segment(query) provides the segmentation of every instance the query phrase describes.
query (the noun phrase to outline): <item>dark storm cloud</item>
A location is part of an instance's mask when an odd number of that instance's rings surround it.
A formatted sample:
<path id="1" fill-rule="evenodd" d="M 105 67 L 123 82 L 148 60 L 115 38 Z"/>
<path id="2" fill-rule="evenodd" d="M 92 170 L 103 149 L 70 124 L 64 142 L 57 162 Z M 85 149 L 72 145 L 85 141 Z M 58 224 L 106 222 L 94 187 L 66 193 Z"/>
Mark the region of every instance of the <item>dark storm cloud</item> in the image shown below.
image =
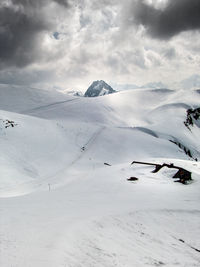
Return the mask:
<path id="1" fill-rule="evenodd" d="M 151 36 L 161 39 L 168 39 L 184 31 L 193 30 L 200 30 L 200 0 L 169 0 L 166 7 L 163 9 L 158 9 L 151 5 L 149 5 L 142 0 L 135 0 L 134 3 L 133 8 L 134 22 L 144 25 Z"/>
<path id="2" fill-rule="evenodd" d="M 0 57 L 1 65 L 14 65 L 22 67 L 33 61 L 34 54 L 35 50 L 34 50 L 37 44 L 39 38 L 39 34 L 43 31 L 48 28 L 48 27 L 43 19 L 37 16 L 25 14 L 23 10 L 16 10 L 12 8 L 8 7 L 4 7 L 0 9 Z"/>
<path id="3" fill-rule="evenodd" d="M 41 36 L 45 31 L 50 30 L 51 25 L 47 16 L 46 13 L 42 12 L 42 7 L 44 11 L 52 1 L 46 0 L 35 0 L 31 1 L 27 0 L 13 0 L 8 4 L 0 4 L 0 68 L 4 68 L 10 66 L 23 67 L 37 60 L 40 56 Z M 58 4 L 68 6 L 68 2 L 64 0 L 53 0 Z"/>
<path id="4" fill-rule="evenodd" d="M 69 7 L 69 3 L 68 0 L 54 0 L 54 2 L 56 2 L 61 5 L 65 7 Z"/>

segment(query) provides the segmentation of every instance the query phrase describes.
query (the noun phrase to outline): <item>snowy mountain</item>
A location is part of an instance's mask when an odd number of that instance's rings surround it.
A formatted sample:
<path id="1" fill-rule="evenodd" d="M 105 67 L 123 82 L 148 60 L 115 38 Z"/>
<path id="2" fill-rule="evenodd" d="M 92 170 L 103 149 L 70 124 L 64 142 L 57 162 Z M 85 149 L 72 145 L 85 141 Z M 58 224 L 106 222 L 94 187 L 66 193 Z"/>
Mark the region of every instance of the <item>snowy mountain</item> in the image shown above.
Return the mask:
<path id="1" fill-rule="evenodd" d="M 142 89 L 149 89 L 147 88 L 156 89 L 162 89 L 164 90 L 172 88 L 175 89 L 184 89 L 188 90 L 195 89 L 200 90 L 200 75 L 196 74 L 191 76 L 186 79 L 180 81 L 169 83 L 170 84 L 165 84 L 161 82 L 151 82 L 140 86 L 135 84 L 121 84 L 113 83 L 114 87 L 119 91 L 126 90 L 137 89 L 141 88 Z"/>
<path id="2" fill-rule="evenodd" d="M 126 90 L 137 89 L 141 88 L 142 89 L 148 88 L 155 89 L 167 89 L 168 87 L 168 86 L 161 82 L 153 82 L 151 83 L 147 83 L 141 86 L 134 84 L 121 84 L 113 83 L 113 86 L 119 91 Z"/>
<path id="3" fill-rule="evenodd" d="M 153 83 L 148 83 L 141 86 L 140 88 L 145 88 L 160 89 L 164 89 L 168 88 L 167 85 L 166 85 L 161 82 L 151 82 Z"/>
<path id="4" fill-rule="evenodd" d="M 114 93 L 117 92 L 114 89 L 105 82 L 102 80 L 98 81 L 94 81 L 87 90 L 84 95 L 86 97 L 94 97 L 101 96 Z"/>
<path id="5" fill-rule="evenodd" d="M 112 83 L 112 87 L 116 88 L 117 91 L 121 91 L 126 90 L 136 89 L 140 88 L 140 86 L 133 84 L 124 84 Z"/>
<path id="6" fill-rule="evenodd" d="M 185 89 L 189 89 L 193 88 L 196 89 L 200 89 L 200 75 L 196 75 L 198 74 L 194 75 L 193 75 L 186 79 L 181 81 L 180 83 L 180 87 Z"/>
<path id="7" fill-rule="evenodd" d="M 190 76 L 187 78 L 183 80 L 172 83 L 171 83 L 170 87 L 173 88 L 178 89 L 182 89 L 189 90 L 194 89 L 199 90 L 200 88 L 200 75 L 196 74 L 195 74 L 191 76 Z"/>
<path id="8" fill-rule="evenodd" d="M 61 266 L 82 267 L 89 266 L 98 267 L 103 266 L 108 267 L 125 266 L 129 267 L 162 266 L 199 266 L 200 260 L 200 208 L 199 203 L 200 181 L 200 122 L 200 94 L 194 90 L 163 90 L 148 88 L 123 91 L 97 98 L 75 97 L 55 92 L 51 92 L 22 87 L 0 85 L 0 92 L 0 224 L 0 265 L 4 267 L 50 267 Z M 191 172 L 192 181 L 187 185 L 177 182 L 178 178 L 172 178 L 178 170 L 172 167 L 177 166 Z M 155 164 L 155 166 L 149 165 L 131 164 L 134 160 Z M 127 180 L 132 177 L 137 179 L 131 181 Z M 154 170 L 163 165 L 158 172 Z"/>

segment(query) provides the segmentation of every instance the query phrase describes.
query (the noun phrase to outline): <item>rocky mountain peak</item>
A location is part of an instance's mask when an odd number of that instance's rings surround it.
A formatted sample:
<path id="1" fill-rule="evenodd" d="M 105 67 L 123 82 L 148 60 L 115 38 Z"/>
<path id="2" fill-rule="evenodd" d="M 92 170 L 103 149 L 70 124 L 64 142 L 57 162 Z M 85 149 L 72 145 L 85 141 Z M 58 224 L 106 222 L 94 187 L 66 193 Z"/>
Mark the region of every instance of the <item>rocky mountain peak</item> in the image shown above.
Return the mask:
<path id="1" fill-rule="evenodd" d="M 101 96 L 114 93 L 116 92 L 113 88 L 104 81 L 102 80 L 98 80 L 96 81 L 95 81 L 91 84 L 87 90 L 84 95 L 86 97 L 94 97 Z"/>

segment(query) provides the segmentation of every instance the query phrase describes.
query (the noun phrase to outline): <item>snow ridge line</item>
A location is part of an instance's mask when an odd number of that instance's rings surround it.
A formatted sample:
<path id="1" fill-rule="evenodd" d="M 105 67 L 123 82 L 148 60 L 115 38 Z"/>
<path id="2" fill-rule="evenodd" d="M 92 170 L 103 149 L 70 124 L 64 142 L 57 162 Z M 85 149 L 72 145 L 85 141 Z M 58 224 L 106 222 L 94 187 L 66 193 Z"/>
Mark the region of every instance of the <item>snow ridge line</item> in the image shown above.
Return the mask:
<path id="1" fill-rule="evenodd" d="M 22 111 L 21 113 L 30 114 L 35 111 L 45 110 L 47 108 L 56 106 L 61 104 L 65 104 L 65 103 L 78 101 L 80 99 L 72 99 L 68 100 L 62 101 L 57 102 L 42 106 L 36 107 L 32 109 Z"/>

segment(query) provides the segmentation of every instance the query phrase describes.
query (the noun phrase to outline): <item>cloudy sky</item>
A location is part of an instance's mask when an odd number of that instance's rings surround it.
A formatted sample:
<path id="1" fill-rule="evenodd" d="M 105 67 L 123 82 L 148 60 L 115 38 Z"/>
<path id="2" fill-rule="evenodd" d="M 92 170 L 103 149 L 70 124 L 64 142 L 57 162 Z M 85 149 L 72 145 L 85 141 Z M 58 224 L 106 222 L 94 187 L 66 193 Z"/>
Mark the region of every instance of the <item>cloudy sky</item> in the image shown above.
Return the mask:
<path id="1" fill-rule="evenodd" d="M 184 79 L 199 72 L 200 64 L 200 0 L 88 0 L 0 0 L 0 83 L 23 84 L 38 87 L 59 87 L 65 89 L 76 89 L 85 90 L 93 80 L 102 79 L 108 82 L 124 84 L 122 83 L 142 84 L 153 81 L 167 83 Z"/>

